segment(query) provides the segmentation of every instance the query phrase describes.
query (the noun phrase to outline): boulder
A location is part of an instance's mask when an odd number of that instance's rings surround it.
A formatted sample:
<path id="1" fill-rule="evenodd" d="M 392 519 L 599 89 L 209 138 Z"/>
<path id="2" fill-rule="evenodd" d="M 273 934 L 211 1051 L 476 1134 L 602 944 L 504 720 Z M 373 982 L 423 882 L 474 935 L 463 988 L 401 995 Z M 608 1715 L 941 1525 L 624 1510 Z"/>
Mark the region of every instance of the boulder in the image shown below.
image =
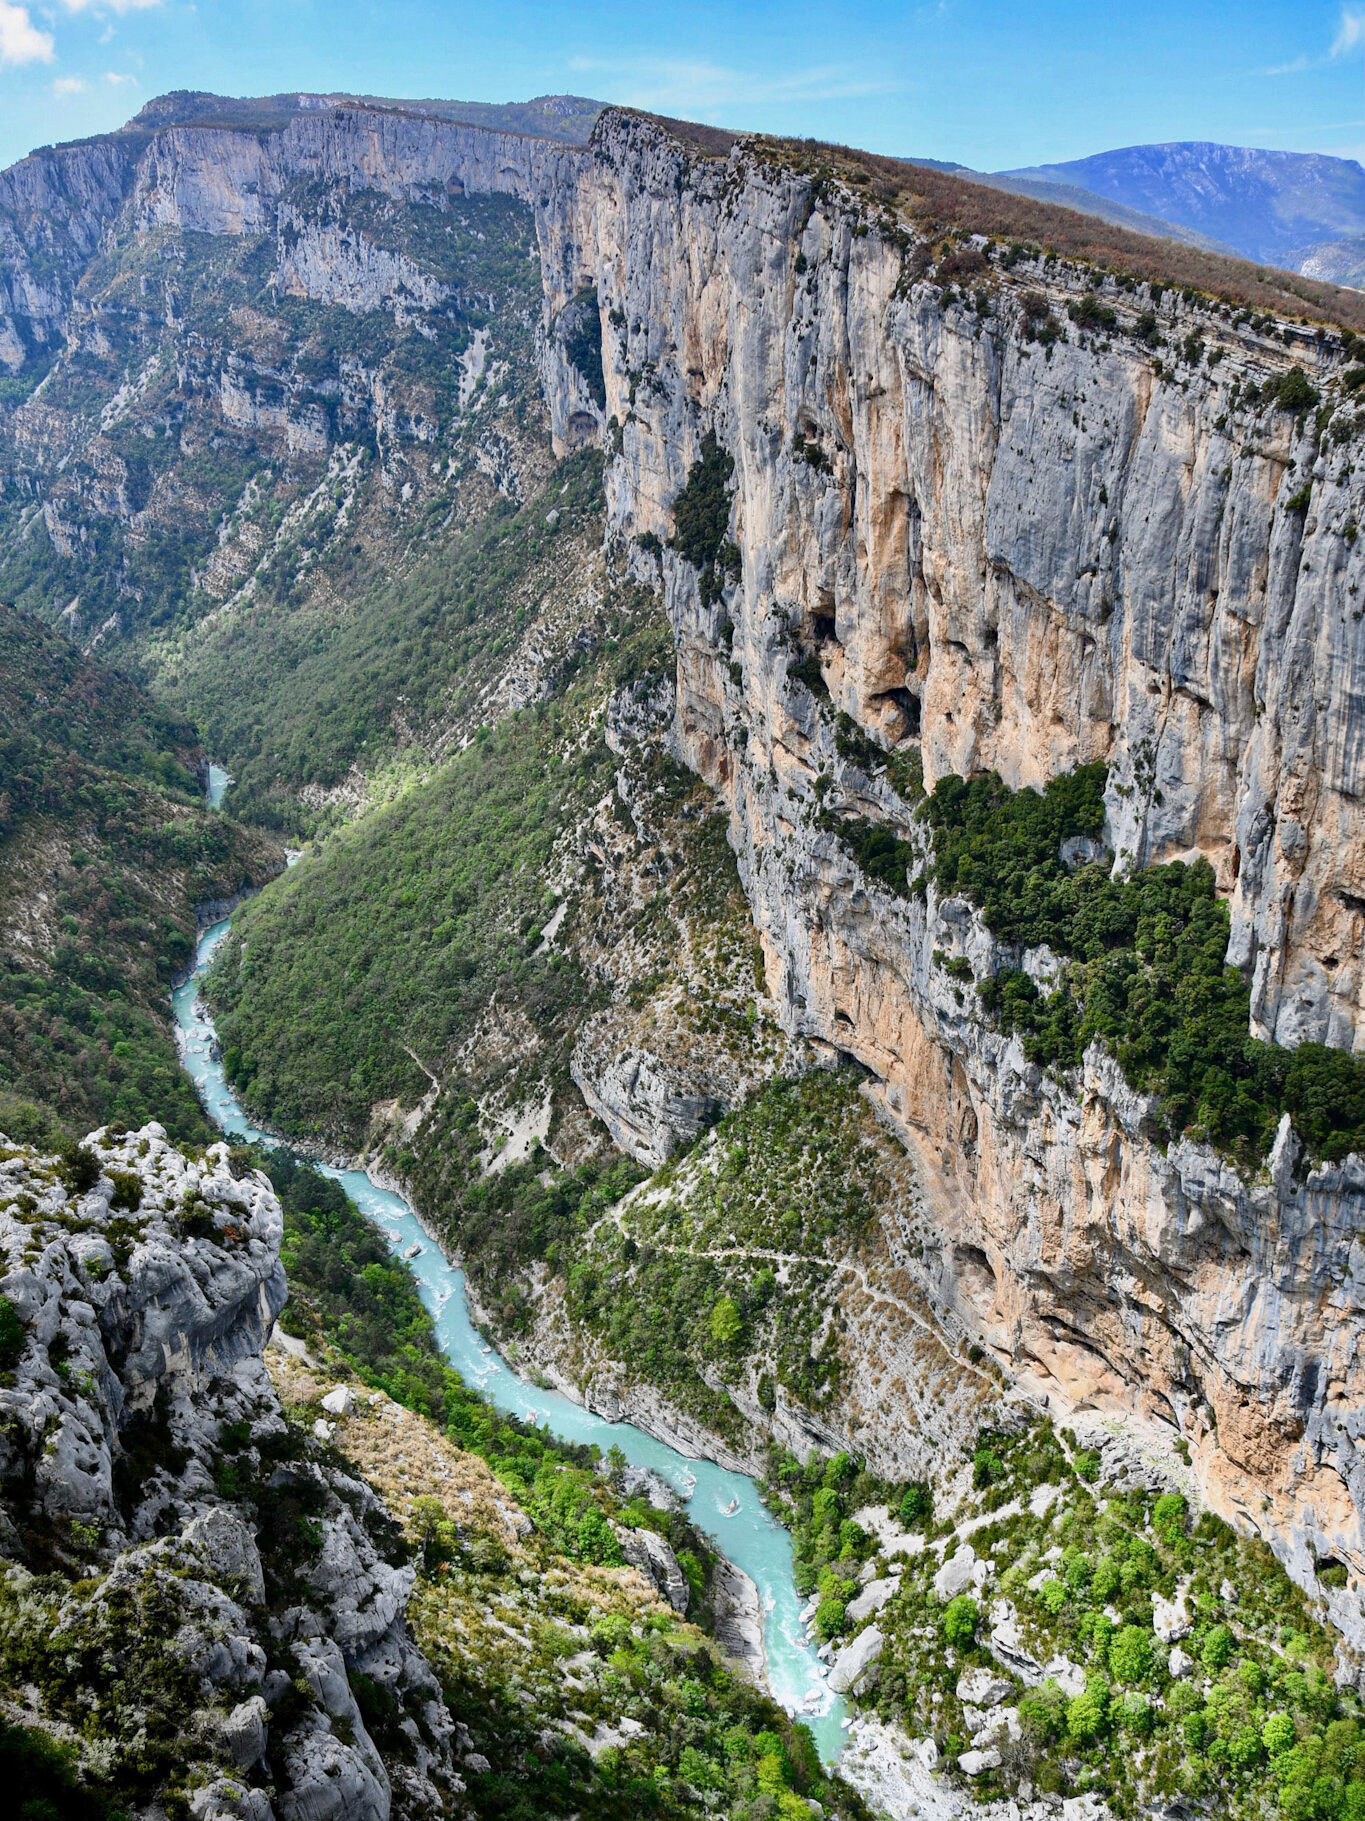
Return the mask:
<path id="1" fill-rule="evenodd" d="M 945 1562 L 934 1577 L 933 1588 L 940 1599 L 946 1601 L 965 1591 L 973 1582 L 977 1558 L 971 1546 L 965 1543 L 960 1546 L 955 1554 Z"/>
<path id="2" fill-rule="evenodd" d="M 1178 1588 L 1174 1599 L 1168 1602 L 1158 1594 L 1154 1594 L 1152 1599 L 1153 1615 L 1153 1628 L 1157 1636 L 1162 1642 L 1170 1644 L 1188 1635 L 1191 1628 L 1191 1622 L 1185 1607 L 1183 1588 Z"/>
<path id="3" fill-rule="evenodd" d="M 988 1770 L 998 1768 L 1002 1761 L 1000 1752 L 993 1748 L 982 1750 L 971 1750 L 960 1755 L 957 1762 L 964 1774 L 973 1778 L 978 1777 Z"/>
<path id="4" fill-rule="evenodd" d="M 974 1668 L 963 1673 L 959 1678 L 956 1688 L 957 1698 L 965 1704 L 985 1709 L 999 1705 L 1010 1693 L 1012 1683 L 984 1668 Z"/>
<path id="5" fill-rule="evenodd" d="M 871 1581 L 848 1605 L 847 1612 L 849 1619 L 855 1623 L 860 1623 L 878 1613 L 898 1590 L 900 1585 L 899 1576 Z"/>
<path id="6" fill-rule="evenodd" d="M 847 1693 L 872 1664 L 880 1657 L 885 1641 L 882 1632 L 874 1625 L 866 1628 L 838 1653 L 828 1678 L 830 1688 L 837 1693 Z"/>
<path id="7" fill-rule="evenodd" d="M 686 1612 L 689 1596 L 688 1584 L 674 1552 L 666 1540 L 648 1528 L 631 1529 L 615 1524 L 614 1529 L 626 1561 L 642 1573 L 678 1613 Z"/>

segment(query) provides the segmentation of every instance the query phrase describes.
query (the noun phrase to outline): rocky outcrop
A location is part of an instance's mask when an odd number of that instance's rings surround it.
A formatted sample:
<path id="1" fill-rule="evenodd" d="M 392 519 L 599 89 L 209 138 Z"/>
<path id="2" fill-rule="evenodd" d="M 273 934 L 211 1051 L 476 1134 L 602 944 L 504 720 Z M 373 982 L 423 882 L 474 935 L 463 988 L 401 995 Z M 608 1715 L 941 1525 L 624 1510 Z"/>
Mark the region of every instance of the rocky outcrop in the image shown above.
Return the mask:
<path id="1" fill-rule="evenodd" d="M 619 1050 L 598 1040 L 598 1033 L 590 1028 L 576 1047 L 570 1064 L 573 1077 L 591 1110 L 603 1120 L 619 1149 L 654 1167 L 661 1166 L 680 1142 L 687 1143 L 715 1121 L 718 1103 L 677 1076 L 649 1050 Z"/>
<path id="2" fill-rule="evenodd" d="M 435 1676 L 408 1636 L 403 1615 L 414 1572 L 393 1555 L 394 1530 L 377 1497 L 287 1420 L 263 1365 L 263 1345 L 285 1298 L 279 1205 L 265 1176 L 233 1174 L 226 1144 L 190 1161 L 152 1124 L 132 1135 L 92 1134 L 88 1176 L 0 1140 L 0 1337 L 12 1368 L 0 1388 L 0 1550 L 7 1559 L 0 1608 L 6 1664 L 32 1663 L 49 1635 L 61 1640 L 38 1707 L 23 1716 L 61 1734 L 78 1723 L 87 1776 L 117 1788 L 129 1814 L 159 1814 L 173 1797 L 203 1821 L 232 1816 L 299 1821 L 445 1812 L 441 1790 L 458 1791 L 449 1756 L 450 1723 Z M 99 1661 L 100 1705 L 87 1713 L 92 1662 Z"/>
<path id="3" fill-rule="evenodd" d="M 133 169 L 133 145 L 111 137 L 58 148 L 45 148 L 0 173 L 0 369 L 16 372 L 29 360 L 51 354 L 61 342 L 76 282 L 99 246 L 103 230 L 123 204 Z"/>
<path id="4" fill-rule="evenodd" d="M 1014 1373 L 1046 1390 L 1060 1408 L 1122 1409 L 1183 1440 L 1212 1502 L 1272 1537 L 1304 1582 L 1327 1556 L 1365 1576 L 1365 1458 L 1357 1452 L 1360 1309 L 1365 1286 L 1351 1238 L 1365 1209 L 1361 1164 L 1304 1173 L 1288 1131 L 1254 1184 L 1196 1145 L 1159 1149 L 1147 1108 L 1097 1051 L 1073 1087 L 1051 1082 L 962 1005 L 932 955 L 986 939 L 964 904 L 911 905 L 869 883 L 811 813 L 817 801 L 910 830 L 906 805 L 838 752 L 834 713 L 843 712 L 881 746 L 919 742 L 926 779 L 993 766 L 1016 787 L 1097 758 L 1109 763 L 1108 834 L 1124 867 L 1206 854 L 1232 904 L 1232 959 L 1251 975 L 1257 1033 L 1363 1046 L 1361 948 L 1365 934 L 1362 559 L 1353 531 L 1364 506 L 1332 338 L 1039 260 L 978 258 L 980 297 L 929 281 L 930 251 L 849 190 L 745 151 L 701 159 L 647 123 L 607 114 L 573 194 L 539 200 L 550 312 L 593 285 L 602 315 L 611 535 L 656 539 L 678 651 L 677 748 L 724 795 L 773 990 L 788 1028 L 872 1068 L 883 1104 L 923 1161 L 943 1242 L 938 1292 Z M 671 508 L 709 431 L 735 460 L 729 533 L 741 553 L 741 579 L 707 600 L 693 568 L 669 547 Z M 1296 365 L 1326 397 L 1332 424 L 1244 398 L 1274 387 Z M 1365 1635 L 1355 1593 L 1332 1599 L 1358 1643 Z M 791 671 L 814 663 L 829 709 Z"/>

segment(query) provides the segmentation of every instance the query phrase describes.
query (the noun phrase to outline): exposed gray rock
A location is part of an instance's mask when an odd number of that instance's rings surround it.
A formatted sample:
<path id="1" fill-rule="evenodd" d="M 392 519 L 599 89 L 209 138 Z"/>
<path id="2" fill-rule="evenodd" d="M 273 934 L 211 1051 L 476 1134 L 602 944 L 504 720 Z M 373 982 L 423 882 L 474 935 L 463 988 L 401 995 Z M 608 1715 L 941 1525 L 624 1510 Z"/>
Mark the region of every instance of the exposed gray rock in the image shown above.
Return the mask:
<path id="1" fill-rule="evenodd" d="M 23 1537 L 40 1514 L 60 1554 L 89 1571 L 52 1618 L 74 1637 L 117 1631 L 126 1647 L 166 1656 L 183 1691 L 182 1775 L 194 1770 L 192 1812 L 203 1821 L 344 1821 L 435 1814 L 443 1807 L 438 1783 L 454 1789 L 449 1720 L 435 1676 L 408 1636 L 403 1614 L 413 1572 L 381 1560 L 364 1522 L 383 1513 L 370 1489 L 325 1464 L 287 1423 L 261 1359 L 266 1337 L 284 1301 L 280 1207 L 265 1175 L 233 1176 L 227 1145 L 213 1145 L 201 1163 L 188 1160 L 152 1125 L 116 1139 L 101 1130 L 86 1140 L 105 1172 L 85 1196 L 71 1196 L 56 1160 L 0 1143 L 0 1288 L 24 1323 L 26 1343 L 9 1386 L 0 1388 L 0 1492 L 8 1524 L 0 1549 L 12 1559 L 7 1581 L 36 1601 L 48 1596 L 25 1568 Z M 221 1491 L 223 1448 L 230 1435 L 235 1475 L 268 1474 L 273 1485 L 306 1487 L 317 1546 L 256 1535 L 254 1508 Z M 366 1673 L 392 1696 L 410 1740 L 392 1781 L 350 1691 L 353 1673 Z M 92 1745 L 118 1758 L 122 1744 L 94 1733 Z M 60 1689 L 50 1695 L 53 1723 L 66 1720 Z M 259 1787 L 267 1759 L 275 1800 Z"/>
<path id="2" fill-rule="evenodd" d="M 965 1775 L 975 1778 L 983 1774 L 988 1770 L 998 1768 L 1002 1761 L 1000 1752 L 993 1747 L 983 1750 L 972 1750 L 960 1755 L 958 1759 L 958 1765 Z"/>
<path id="3" fill-rule="evenodd" d="M 847 1605 L 847 1616 L 853 1623 L 858 1624 L 878 1613 L 898 1590 L 900 1585 L 899 1577 L 870 1580 L 860 1593 Z"/>
<path id="4" fill-rule="evenodd" d="M 1011 1684 L 1008 1680 L 994 1675 L 987 1669 L 976 1668 L 963 1673 L 955 1687 L 959 1700 L 979 1708 L 990 1708 L 998 1705 L 1010 1694 Z"/>
<path id="5" fill-rule="evenodd" d="M 948 1558 L 934 1576 L 933 1588 L 940 1600 L 948 1600 L 963 1592 L 972 1585 L 977 1562 L 975 1552 L 970 1544 L 962 1543 L 952 1556 Z"/>
<path id="6" fill-rule="evenodd" d="M 837 1653 L 829 1677 L 829 1687 L 838 1693 L 845 1693 L 853 1689 L 863 1675 L 880 1657 L 885 1641 L 884 1635 L 876 1625 L 867 1627 Z"/>
<path id="7" fill-rule="evenodd" d="M 590 282 L 600 301 L 607 419 L 616 418 L 606 479 L 610 540 L 653 535 L 677 652 L 676 752 L 720 791 L 784 1027 L 873 1071 L 875 1103 L 923 1162 L 939 1245 L 918 1271 L 927 1298 L 1067 1417 L 1086 1406 L 1125 1417 L 1216 1510 L 1267 1537 L 1303 1586 L 1324 1555 L 1347 1561 L 1365 1588 L 1365 1456 L 1351 1412 L 1364 1401 L 1365 1159 L 1305 1172 L 1287 1124 L 1263 1174 L 1249 1180 L 1204 1145 L 1155 1143 L 1154 1109 L 1096 1044 L 1073 1082 L 1056 1082 L 990 1026 L 933 955 L 965 956 L 977 978 L 1026 959 L 1000 947 L 961 900 L 910 901 L 867 880 L 825 820 L 832 812 L 872 816 L 914 845 L 918 827 L 891 786 L 839 752 L 834 714 L 790 673 L 803 655 L 816 662 L 831 703 L 883 747 L 918 743 L 927 781 L 992 766 L 1017 787 L 1095 759 L 1108 763 L 1105 842 L 1120 868 L 1204 856 L 1231 904 L 1231 962 L 1248 970 L 1256 1034 L 1355 1047 L 1365 1038 L 1365 753 L 1359 709 L 1365 627 L 1353 604 L 1365 584 L 1365 465 L 1338 458 L 1310 418 L 1253 402 L 1297 364 L 1348 430 L 1340 348 L 1289 322 L 1273 338 L 1197 299 L 1101 286 L 1118 327 L 1099 336 L 1072 325 L 1046 353 L 1025 331 L 1023 291 L 1037 292 L 1060 323 L 1094 277 L 1057 261 L 990 269 L 990 316 L 915 276 L 901 223 L 889 233 L 868 201 L 736 146 L 727 159 L 698 157 L 658 127 L 608 111 L 584 164 L 561 164 L 536 199 L 550 317 Z M 743 573 L 711 600 L 670 540 L 672 508 L 708 433 L 734 458 L 732 536 Z M 1172 348 L 1191 338 L 1218 357 L 1160 377 L 1131 329 L 1150 308 Z M 1349 1587 L 1332 1597 L 1333 1618 L 1365 1645 L 1365 1604 Z"/>
<path id="8" fill-rule="evenodd" d="M 692 1139 L 713 1122 L 719 1109 L 713 1098 L 698 1092 L 657 1056 L 638 1048 L 619 1053 L 595 1041 L 597 1020 L 589 1022 L 577 1042 L 571 1061 L 571 1074 L 591 1109 L 604 1121 L 617 1147 L 654 1168 L 663 1165 L 679 1143 Z"/>
<path id="9" fill-rule="evenodd" d="M 641 1571 L 678 1613 L 685 1613 L 689 1599 L 688 1583 L 675 1554 L 667 1540 L 648 1528 L 630 1529 L 620 1526 L 613 1526 L 627 1562 Z"/>

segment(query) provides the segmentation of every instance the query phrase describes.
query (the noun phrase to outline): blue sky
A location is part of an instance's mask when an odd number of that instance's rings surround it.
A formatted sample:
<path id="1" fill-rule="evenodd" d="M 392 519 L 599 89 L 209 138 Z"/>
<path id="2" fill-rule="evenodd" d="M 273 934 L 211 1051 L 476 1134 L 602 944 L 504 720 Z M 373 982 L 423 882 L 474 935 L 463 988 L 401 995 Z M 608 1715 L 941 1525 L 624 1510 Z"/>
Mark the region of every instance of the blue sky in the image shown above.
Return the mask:
<path id="1" fill-rule="evenodd" d="M 0 0 L 0 167 L 38 145 L 113 128 L 167 88 L 201 88 L 242 95 L 308 88 L 494 101 L 567 91 L 723 124 L 837 140 L 884 152 L 942 157 L 986 169 L 1064 159 L 1136 142 L 1194 138 L 1361 157 L 1365 146 L 1365 0 L 1224 4 L 1082 0 L 931 0 L 925 4 L 770 3 L 649 5 L 648 1 L 424 0 Z"/>

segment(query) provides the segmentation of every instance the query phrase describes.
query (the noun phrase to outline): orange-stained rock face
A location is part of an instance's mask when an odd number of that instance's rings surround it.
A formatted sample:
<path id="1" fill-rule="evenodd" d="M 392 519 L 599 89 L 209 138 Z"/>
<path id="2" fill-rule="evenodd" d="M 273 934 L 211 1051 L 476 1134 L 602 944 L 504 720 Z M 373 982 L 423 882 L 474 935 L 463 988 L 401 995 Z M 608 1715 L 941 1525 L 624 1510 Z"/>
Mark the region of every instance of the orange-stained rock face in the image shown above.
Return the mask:
<path id="1" fill-rule="evenodd" d="M 920 739 L 926 780 L 993 766 L 1016 788 L 1097 759 L 1109 764 L 1108 834 L 1124 865 L 1206 854 L 1232 904 L 1232 961 L 1250 971 L 1258 1035 L 1365 1047 L 1360 956 L 1365 924 L 1365 625 L 1357 615 L 1365 563 L 1350 535 L 1365 486 L 1337 445 L 1316 446 L 1312 417 L 1238 405 L 1239 395 L 1298 364 L 1329 399 L 1341 357 L 1292 325 L 1273 338 L 1197 302 L 1105 287 L 1120 327 L 1097 338 L 1066 324 L 1088 276 L 1039 261 L 990 273 L 987 310 L 902 277 L 901 247 L 853 197 L 812 199 L 809 180 L 738 152 L 727 162 L 693 160 L 646 123 L 607 115 L 572 190 L 538 206 L 547 266 L 595 281 L 602 314 L 610 536 L 653 534 L 678 650 L 677 748 L 724 795 L 773 993 L 788 1028 L 857 1058 L 875 1073 L 874 1094 L 920 1158 L 943 1243 L 935 1291 L 1017 1376 L 1067 1409 L 1120 1409 L 1184 1446 L 1210 1503 L 1270 1536 L 1303 1580 L 1329 1554 L 1365 1575 L 1365 1459 L 1358 1457 L 1365 1166 L 1298 1174 L 1288 1129 L 1255 1183 L 1190 1142 L 1161 1150 L 1151 1108 L 1094 1049 L 1077 1085 L 1051 1081 L 976 1016 L 973 996 L 932 964 L 935 948 L 971 957 L 977 976 L 1007 959 L 962 901 L 906 903 L 868 882 L 811 816 L 820 774 L 825 805 L 874 815 L 915 836 L 900 799 L 838 756 L 835 711 L 891 743 Z M 709 429 L 736 461 L 730 534 L 743 552 L 743 581 L 703 606 L 693 571 L 667 548 L 672 503 Z M 1028 338 L 1022 291 L 1043 295 L 1064 333 L 1050 349 Z M 1131 330 L 1144 310 L 1158 316 L 1163 373 Z M 804 655 L 818 657 L 829 706 L 788 674 Z M 1345 1590 L 1333 1610 L 1361 1642 L 1365 1624 Z M 1310 482 L 1307 514 L 1288 504 Z"/>

